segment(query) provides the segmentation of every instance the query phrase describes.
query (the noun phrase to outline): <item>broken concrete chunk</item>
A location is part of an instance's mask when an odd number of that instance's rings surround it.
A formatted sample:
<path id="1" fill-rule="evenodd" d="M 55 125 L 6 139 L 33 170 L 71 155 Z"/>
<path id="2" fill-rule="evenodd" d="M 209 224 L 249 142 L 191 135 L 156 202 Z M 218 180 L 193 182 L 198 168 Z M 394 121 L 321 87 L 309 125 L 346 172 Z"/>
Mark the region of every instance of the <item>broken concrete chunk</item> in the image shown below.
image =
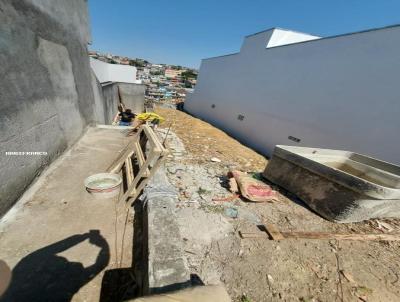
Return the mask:
<path id="1" fill-rule="evenodd" d="M 239 192 L 239 189 L 236 181 L 234 177 L 230 178 L 229 179 L 229 188 L 230 192 L 235 193 Z"/>
<path id="2" fill-rule="evenodd" d="M 254 178 L 250 175 L 244 172 L 238 171 L 232 171 L 232 175 L 233 175 L 237 183 L 240 190 L 241 195 L 247 199 L 251 201 L 258 202 L 272 202 L 277 200 L 277 192 L 271 189 L 271 187 L 259 180 Z"/>
<path id="3" fill-rule="evenodd" d="M 210 160 L 213 162 L 221 162 L 221 160 L 220 159 L 216 157 L 212 157 Z"/>
<path id="4" fill-rule="evenodd" d="M 296 195 L 318 214 L 329 220 L 342 223 L 357 222 L 374 218 L 400 218 L 400 190 L 398 186 L 400 179 L 400 166 L 389 163 L 353 152 L 337 150 L 288 146 L 276 146 L 273 154 L 263 174 L 265 178 Z"/>

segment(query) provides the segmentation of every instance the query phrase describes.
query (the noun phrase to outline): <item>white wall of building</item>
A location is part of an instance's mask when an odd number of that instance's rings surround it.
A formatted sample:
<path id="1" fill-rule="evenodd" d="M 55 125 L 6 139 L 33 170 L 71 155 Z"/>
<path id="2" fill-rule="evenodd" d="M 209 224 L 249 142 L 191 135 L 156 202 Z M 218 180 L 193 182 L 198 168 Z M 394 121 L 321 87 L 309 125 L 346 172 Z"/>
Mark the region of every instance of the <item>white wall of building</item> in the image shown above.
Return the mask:
<path id="1" fill-rule="evenodd" d="M 90 63 L 91 67 L 94 72 L 100 83 L 109 82 L 137 83 L 142 83 L 136 79 L 136 75 L 137 71 L 136 67 L 127 65 L 113 64 L 106 63 L 102 61 L 92 58 L 90 58 Z"/>
<path id="2" fill-rule="evenodd" d="M 225 130 L 245 143 L 270 156 L 275 145 L 282 144 L 350 150 L 400 164 L 400 26 L 391 27 L 282 46 L 267 48 L 268 42 L 273 34 L 273 30 L 246 37 L 240 53 L 202 60 L 197 86 L 194 92 L 185 103 L 185 110 L 206 120 Z M 299 143 L 289 140 L 289 136 L 300 138 Z M 243 120 L 238 119 L 239 114 L 244 116 Z"/>
<path id="3" fill-rule="evenodd" d="M 266 48 L 267 47 L 268 48 L 285 45 L 301 42 L 319 39 L 320 37 L 312 35 L 286 30 L 280 29 L 274 29 L 270 31 L 272 31 L 272 35 L 268 41 Z"/>

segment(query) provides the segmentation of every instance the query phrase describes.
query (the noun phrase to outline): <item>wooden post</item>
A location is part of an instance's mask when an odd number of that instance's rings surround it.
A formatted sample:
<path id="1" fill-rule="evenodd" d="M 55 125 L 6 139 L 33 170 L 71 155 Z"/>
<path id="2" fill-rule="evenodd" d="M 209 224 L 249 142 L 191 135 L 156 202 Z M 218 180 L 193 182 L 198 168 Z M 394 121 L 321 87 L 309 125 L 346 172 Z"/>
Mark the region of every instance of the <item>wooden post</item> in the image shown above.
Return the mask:
<path id="1" fill-rule="evenodd" d="M 125 201 L 129 198 L 136 198 L 140 193 L 148 182 L 149 178 L 154 175 L 155 172 L 165 159 L 165 156 L 168 152 L 161 143 L 151 128 L 143 124 L 136 134 L 122 153 L 113 163 L 108 170 L 111 173 L 118 173 L 125 165 L 127 184 L 127 190 L 120 199 Z M 138 174 L 134 175 L 132 160 L 133 156 L 137 159 L 139 167 Z M 145 147 L 147 142 L 149 142 L 149 154 L 145 157 Z"/>

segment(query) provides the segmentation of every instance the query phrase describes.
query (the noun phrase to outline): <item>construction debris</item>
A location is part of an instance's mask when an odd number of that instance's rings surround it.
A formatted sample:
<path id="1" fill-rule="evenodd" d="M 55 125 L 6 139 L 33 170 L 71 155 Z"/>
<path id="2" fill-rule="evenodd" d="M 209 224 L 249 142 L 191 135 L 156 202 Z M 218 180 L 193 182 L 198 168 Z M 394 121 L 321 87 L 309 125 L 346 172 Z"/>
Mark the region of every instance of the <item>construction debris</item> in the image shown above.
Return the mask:
<path id="1" fill-rule="evenodd" d="M 234 177 L 230 177 L 232 178 L 229 178 L 229 189 L 232 193 L 236 193 L 239 192 L 239 188 L 236 181 Z"/>
<path id="2" fill-rule="evenodd" d="M 165 294 L 161 294 L 153 296 L 149 296 L 135 299 L 133 302 L 178 302 L 176 301 L 185 302 L 209 302 L 213 301 L 226 302 L 232 302 L 225 288 L 221 285 L 210 285 L 208 286 L 198 286 L 176 291 L 172 292 L 169 292 Z"/>
<path id="3" fill-rule="evenodd" d="M 340 270 L 340 272 L 347 281 L 353 284 L 357 284 L 355 280 L 354 279 L 351 274 L 343 270 Z"/>
<path id="4" fill-rule="evenodd" d="M 176 210 L 183 239 L 186 260 L 191 271 L 199 275 L 205 284 L 215 284 L 222 281 L 234 301 L 241 301 L 244 292 L 251 301 L 274 301 L 278 300 L 295 301 L 322 301 L 338 292 L 338 302 L 341 298 L 337 274 L 341 275 L 344 301 L 361 301 L 359 297 L 368 298 L 368 301 L 398 301 L 398 295 L 396 291 L 397 282 L 399 241 L 341 241 L 339 248 L 335 240 L 287 240 L 285 232 L 296 231 L 325 232 L 335 234 L 391 234 L 383 225 L 379 231 L 377 220 L 350 224 L 339 224 L 330 222 L 321 218 L 284 190 L 276 191 L 280 202 L 270 203 L 248 202 L 237 193 L 240 189 L 232 176 L 230 180 L 228 174 L 231 170 L 246 171 L 248 176 L 263 182 L 259 173 L 263 168 L 259 155 L 243 146 L 217 129 L 206 123 L 182 112 L 162 109 L 161 113 L 174 121 L 167 139 L 167 143 L 171 150 L 182 150 L 167 159 L 167 175 L 172 184 L 181 192 Z M 262 232 L 256 228 L 266 222 L 273 222 L 278 228 L 283 240 L 271 240 L 266 230 Z M 344 270 L 347 277 L 354 273 L 354 279 L 374 291 L 364 293 L 361 287 L 348 282 L 340 270 Z M 395 219 L 378 219 L 394 228 L 393 233 L 400 232 L 400 222 Z M 244 240 L 237 236 L 237 230 L 251 233 L 258 240 Z M 168 121 L 163 126 L 161 137 L 165 137 L 169 127 Z M 333 254 L 347 255 L 340 258 L 341 266 L 337 269 L 337 259 Z M 211 162 L 211 157 L 221 159 L 221 163 Z M 331 249 L 330 241 L 336 243 Z"/>
<path id="5" fill-rule="evenodd" d="M 233 207 L 229 207 L 224 210 L 225 215 L 231 218 L 237 218 L 238 216 L 238 209 Z"/>
<path id="6" fill-rule="evenodd" d="M 400 233 L 386 234 L 364 234 L 346 233 L 348 234 L 340 233 L 318 232 L 281 232 L 277 229 L 275 225 L 267 223 L 261 226 L 265 229 L 260 232 L 245 232 L 239 231 L 239 234 L 243 239 L 248 238 L 266 238 L 265 232 L 269 235 L 269 239 L 273 240 L 294 239 L 326 239 L 347 240 L 376 241 L 400 241 Z"/>
<path id="7" fill-rule="evenodd" d="M 213 156 L 210 160 L 213 162 L 218 162 L 218 163 L 222 161 L 218 158 L 214 157 Z"/>
<path id="8" fill-rule="evenodd" d="M 376 221 L 378 225 L 378 229 L 383 230 L 381 231 L 385 231 L 392 232 L 394 230 L 393 227 L 392 227 L 387 223 L 377 220 Z"/>
<path id="9" fill-rule="evenodd" d="M 244 172 L 238 171 L 236 170 L 231 172 L 240 190 L 241 195 L 245 198 L 251 201 L 256 202 L 273 202 L 277 200 L 277 195 L 276 191 L 272 190 L 270 186 L 259 180 L 254 178 L 250 175 Z M 235 188 L 235 185 L 232 185 L 231 190 L 232 192 L 232 188 Z M 234 181 L 230 179 L 229 184 Z"/>
<path id="10" fill-rule="evenodd" d="M 147 183 L 149 179 L 163 162 L 168 154 L 168 152 L 161 143 L 156 135 L 150 127 L 146 125 L 142 125 L 133 137 L 128 145 L 117 159 L 113 163 L 108 170 L 109 173 L 117 173 L 121 172 L 122 175 L 125 175 L 127 187 L 123 194 L 120 194 L 120 201 L 125 201 L 130 198 L 134 200 L 137 198 Z M 144 152 L 144 148 L 149 141 L 149 153 Z M 133 163 L 137 164 L 137 169 L 134 169 Z"/>

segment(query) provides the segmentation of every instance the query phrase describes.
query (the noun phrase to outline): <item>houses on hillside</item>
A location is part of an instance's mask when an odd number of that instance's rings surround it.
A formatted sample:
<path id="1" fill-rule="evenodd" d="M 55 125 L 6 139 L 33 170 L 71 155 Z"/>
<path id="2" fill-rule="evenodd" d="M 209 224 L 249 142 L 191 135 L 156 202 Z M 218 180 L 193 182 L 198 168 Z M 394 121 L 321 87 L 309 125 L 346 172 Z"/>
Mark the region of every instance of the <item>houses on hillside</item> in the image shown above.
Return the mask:
<path id="1" fill-rule="evenodd" d="M 94 51 L 89 51 L 89 55 L 92 63 L 96 68 L 101 70 L 101 74 L 109 74 L 109 72 L 103 72 L 105 68 L 97 68 L 104 66 L 100 63 L 104 62 L 108 63 L 106 70 L 123 70 L 124 74 L 128 71 L 128 68 L 124 69 L 117 66 L 124 65 L 128 67 L 134 67 L 137 81 L 146 85 L 146 99 L 150 102 L 175 103 L 180 102 L 185 98 L 187 90 L 193 88 L 196 83 L 197 74 L 197 70 L 174 65 L 160 64 L 154 64 L 145 60 L 137 58 L 135 59 L 109 54 L 104 54 Z M 126 81 L 127 77 L 131 78 L 131 73 L 129 76 L 123 77 Z"/>

